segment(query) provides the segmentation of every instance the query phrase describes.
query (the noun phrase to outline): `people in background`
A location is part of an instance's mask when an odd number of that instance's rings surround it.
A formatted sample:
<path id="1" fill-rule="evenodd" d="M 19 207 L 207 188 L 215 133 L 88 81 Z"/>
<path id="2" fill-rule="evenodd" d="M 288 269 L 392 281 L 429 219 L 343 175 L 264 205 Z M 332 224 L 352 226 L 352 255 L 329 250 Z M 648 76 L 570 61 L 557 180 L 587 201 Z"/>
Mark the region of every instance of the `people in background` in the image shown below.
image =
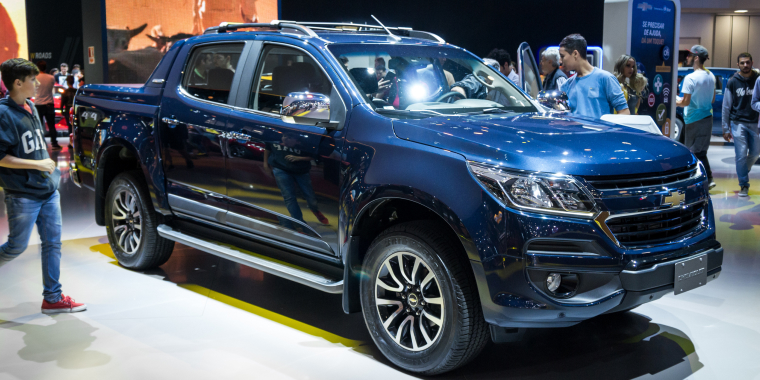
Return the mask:
<path id="1" fill-rule="evenodd" d="M 0 67 L 3 82 L 9 90 L 9 96 L 0 101 L 0 177 L 4 191 L 9 233 L 7 241 L 0 247 L 0 268 L 6 265 L 26 250 L 32 232 L 36 224 L 41 242 L 40 254 L 42 265 L 43 299 L 40 311 L 46 314 L 80 312 L 88 307 L 63 294 L 59 280 L 61 255 L 61 215 L 60 198 L 58 190 L 61 174 L 55 161 L 50 158 L 43 135 L 43 129 L 36 109 L 28 99 L 36 94 L 37 78 L 41 71 L 32 63 L 20 57 L 4 61 Z"/>
<path id="2" fill-rule="evenodd" d="M 737 61 L 739 69 L 729 80 L 724 91 L 722 109 L 722 120 L 723 136 L 726 141 L 734 141 L 736 170 L 740 188 L 738 197 L 747 197 L 750 186 L 749 173 L 756 161 L 760 156 L 760 137 L 758 129 L 758 111 L 752 109 L 752 99 L 760 75 L 753 68 L 753 59 L 750 53 L 745 53 L 738 54 Z"/>
<path id="3" fill-rule="evenodd" d="M 564 66 L 569 70 L 575 71 L 576 75 L 570 78 L 559 89 L 567 94 L 569 107 L 572 113 L 599 119 L 603 115 L 617 111 L 618 114 L 630 114 L 627 103 L 618 80 L 612 74 L 592 66 L 586 59 L 587 51 L 586 39 L 579 34 L 571 34 L 564 38 L 560 44 L 559 52 Z"/>
<path id="4" fill-rule="evenodd" d="M 74 78 L 74 88 L 79 88 L 80 86 L 79 81 L 83 76 L 80 65 L 75 63 L 72 67 L 71 77 L 72 75 Z M 69 85 L 67 80 L 67 82 L 66 81 L 68 87 Z"/>
<path id="5" fill-rule="evenodd" d="M 189 80 L 189 85 L 193 85 L 195 86 L 208 84 L 208 76 L 207 78 L 208 71 L 214 67 L 213 57 L 213 53 L 201 53 L 198 57 L 191 74 Z"/>
<path id="6" fill-rule="evenodd" d="M 631 56 L 623 54 L 617 61 L 614 67 L 614 75 L 619 81 L 630 110 L 632 115 L 637 113 L 641 103 L 642 93 L 645 89 L 647 85 L 647 78 L 643 75 L 639 73 L 638 74 L 636 60 Z"/>
<path id="7" fill-rule="evenodd" d="M 73 75 L 66 78 L 68 86 L 64 91 L 61 96 L 60 103 L 60 107 L 63 119 L 64 119 L 68 127 L 69 136 L 73 131 L 73 127 L 69 118 L 69 114 L 70 110 L 73 105 L 74 98 L 77 92 L 77 88 L 75 86 L 75 78 Z"/>
<path id="8" fill-rule="evenodd" d="M 57 143 L 57 139 L 55 127 L 55 118 L 54 95 L 53 93 L 55 81 L 54 77 L 50 74 L 46 74 L 46 61 L 38 61 L 37 65 L 39 73 L 36 77 L 40 87 L 37 88 L 34 103 L 41 122 L 44 117 L 44 119 L 49 131 L 52 150 L 60 150 L 61 146 Z"/>
<path id="9" fill-rule="evenodd" d="M 713 122 L 713 113 L 712 106 L 715 96 L 715 76 L 704 68 L 704 63 L 710 58 L 707 49 L 700 45 L 693 45 L 687 57 L 687 65 L 693 67 L 694 71 L 683 79 L 682 89 L 683 97 L 676 97 L 678 107 L 684 107 L 684 130 L 685 136 L 684 143 L 699 160 L 704 164 L 710 189 L 716 186 L 712 174 L 707 156 L 707 152 L 709 148 Z"/>
<path id="10" fill-rule="evenodd" d="M 511 55 L 505 50 L 496 48 L 492 50 L 486 57 L 496 60 L 499 64 L 499 71 L 503 74 L 515 85 L 519 86 L 519 77 L 517 73 L 511 63 Z"/>
<path id="11" fill-rule="evenodd" d="M 68 67 L 67 63 L 61 63 L 60 66 L 60 72 L 54 75 L 55 83 L 65 87 L 66 85 L 65 81 L 65 77 L 68 76 Z"/>
<path id="12" fill-rule="evenodd" d="M 560 68 L 560 55 L 558 49 L 547 49 L 541 53 L 540 68 L 542 73 L 545 77 L 542 86 L 545 91 L 550 91 L 559 90 L 559 87 L 567 81 L 567 76 Z"/>
<path id="13" fill-rule="evenodd" d="M 394 73 L 387 71 L 385 64 L 379 64 L 375 66 L 375 74 L 378 81 L 378 92 L 374 94 L 374 98 L 381 99 L 387 101 L 390 99 L 395 99 L 397 95 L 398 89 L 397 82 L 395 81 L 396 77 Z"/>

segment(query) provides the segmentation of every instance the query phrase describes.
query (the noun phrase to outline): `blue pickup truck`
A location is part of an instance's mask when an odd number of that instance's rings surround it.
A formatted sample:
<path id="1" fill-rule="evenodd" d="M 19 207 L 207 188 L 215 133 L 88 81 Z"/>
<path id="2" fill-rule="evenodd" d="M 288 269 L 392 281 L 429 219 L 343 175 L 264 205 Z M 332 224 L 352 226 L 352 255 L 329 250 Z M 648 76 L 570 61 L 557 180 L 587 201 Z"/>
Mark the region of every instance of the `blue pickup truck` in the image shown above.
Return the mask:
<path id="1" fill-rule="evenodd" d="M 86 85 L 75 100 L 74 160 L 69 171 L 77 185 L 95 191 L 95 221 L 105 227 L 115 258 L 126 268 L 141 270 L 165 264 L 176 242 L 330 293 L 342 294 L 344 312 L 362 312 L 371 335 L 381 352 L 402 369 L 423 374 L 443 373 L 468 363 L 489 341 L 509 341 L 524 328 L 567 327 L 601 314 L 623 312 L 671 293 L 681 294 L 719 277 L 724 252 L 716 238 L 714 214 L 702 166 L 687 149 L 665 137 L 593 119 L 552 112 L 473 55 L 429 32 L 372 25 L 282 22 L 268 24 L 225 24 L 173 45 L 144 85 Z"/>

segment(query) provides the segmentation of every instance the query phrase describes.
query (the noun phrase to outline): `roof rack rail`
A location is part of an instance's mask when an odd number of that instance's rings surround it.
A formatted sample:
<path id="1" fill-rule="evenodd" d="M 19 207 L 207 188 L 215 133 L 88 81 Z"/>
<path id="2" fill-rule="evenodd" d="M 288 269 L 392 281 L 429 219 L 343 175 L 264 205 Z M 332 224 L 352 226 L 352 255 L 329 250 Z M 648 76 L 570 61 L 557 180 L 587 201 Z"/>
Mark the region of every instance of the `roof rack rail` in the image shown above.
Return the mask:
<path id="1" fill-rule="evenodd" d="M 400 35 L 406 37 L 425 39 L 441 43 L 447 43 L 442 38 L 435 34 L 424 31 L 414 30 L 408 27 L 385 27 L 378 25 L 358 24 L 351 22 L 301 22 L 282 20 L 274 20 L 270 23 L 231 23 L 223 22 L 219 26 L 207 28 L 203 34 L 225 33 L 239 29 L 250 28 L 272 28 L 282 30 L 289 29 L 311 37 L 318 37 L 314 30 L 349 32 L 369 32 L 386 34 L 385 29 L 391 31 L 395 35 Z"/>
<path id="2" fill-rule="evenodd" d="M 314 31 L 307 27 L 305 27 L 289 21 L 274 20 L 270 23 L 236 23 L 222 22 L 219 26 L 207 28 L 204 32 L 204 34 L 208 34 L 225 33 L 229 31 L 246 28 L 273 28 L 281 30 L 291 29 L 311 37 L 317 37 L 317 35 Z"/>

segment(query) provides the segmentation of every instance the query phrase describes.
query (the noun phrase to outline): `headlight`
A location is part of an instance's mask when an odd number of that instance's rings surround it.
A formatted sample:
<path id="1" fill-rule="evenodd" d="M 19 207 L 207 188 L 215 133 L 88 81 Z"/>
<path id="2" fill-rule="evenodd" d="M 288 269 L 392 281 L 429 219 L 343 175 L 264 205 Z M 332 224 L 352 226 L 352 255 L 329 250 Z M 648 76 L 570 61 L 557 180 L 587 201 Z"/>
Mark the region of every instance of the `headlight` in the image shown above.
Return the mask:
<path id="1" fill-rule="evenodd" d="M 580 183 L 570 176 L 546 173 L 515 173 L 497 167 L 469 161 L 470 170 L 486 189 L 508 206 L 534 211 L 587 218 L 594 218 L 598 211 L 597 206 L 588 190 Z"/>

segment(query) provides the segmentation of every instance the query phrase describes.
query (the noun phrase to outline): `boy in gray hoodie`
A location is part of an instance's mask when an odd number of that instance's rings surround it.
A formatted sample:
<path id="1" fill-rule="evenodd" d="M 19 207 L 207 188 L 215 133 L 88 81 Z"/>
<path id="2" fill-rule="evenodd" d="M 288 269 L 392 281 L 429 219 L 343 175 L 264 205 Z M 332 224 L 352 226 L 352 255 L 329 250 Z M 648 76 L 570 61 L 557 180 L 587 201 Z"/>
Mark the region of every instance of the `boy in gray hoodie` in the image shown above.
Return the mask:
<path id="1" fill-rule="evenodd" d="M 62 293 L 59 281 L 61 250 L 61 213 L 58 189 L 60 173 L 55 162 L 50 159 L 39 115 L 29 98 L 35 95 L 39 82 L 35 79 L 40 70 L 32 63 L 22 58 L 15 58 L 1 63 L 0 70 L 3 82 L 9 91 L 8 97 L 0 100 L 0 183 L 5 193 L 5 201 L 8 217 L 9 230 L 8 241 L 0 247 L 0 268 L 26 250 L 33 227 L 37 225 L 41 240 L 41 253 L 44 291 L 41 311 L 47 314 L 86 311 L 86 305 L 75 301 Z"/>

